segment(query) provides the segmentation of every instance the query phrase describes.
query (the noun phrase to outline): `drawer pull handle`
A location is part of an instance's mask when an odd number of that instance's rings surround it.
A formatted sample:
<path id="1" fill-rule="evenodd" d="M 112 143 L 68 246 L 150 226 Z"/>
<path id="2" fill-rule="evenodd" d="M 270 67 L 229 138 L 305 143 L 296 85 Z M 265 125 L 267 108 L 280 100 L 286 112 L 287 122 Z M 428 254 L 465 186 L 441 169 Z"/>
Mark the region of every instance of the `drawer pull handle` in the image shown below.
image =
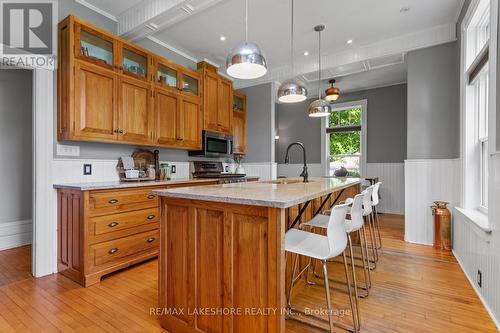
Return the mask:
<path id="1" fill-rule="evenodd" d="M 120 223 L 116 222 L 112 222 L 108 224 L 109 225 L 107 226 L 112 228 L 118 225 Z"/>
<path id="2" fill-rule="evenodd" d="M 107 252 L 111 255 L 115 253 L 118 252 L 118 248 L 112 248 Z"/>
<path id="3" fill-rule="evenodd" d="M 107 202 L 110 204 L 114 204 L 118 203 L 118 200 L 116 199 L 112 199 Z"/>
<path id="4" fill-rule="evenodd" d="M 150 215 L 146 218 L 149 220 L 151 220 L 155 218 L 155 215 Z"/>
<path id="5" fill-rule="evenodd" d="M 156 238 L 152 237 L 148 239 L 147 240 L 148 243 L 152 243 L 152 242 L 156 240 L 154 239 Z"/>
<path id="6" fill-rule="evenodd" d="M 150 196 L 149 194 L 147 198 L 149 199 L 153 199 L 157 196 L 156 195 L 150 194 Z"/>

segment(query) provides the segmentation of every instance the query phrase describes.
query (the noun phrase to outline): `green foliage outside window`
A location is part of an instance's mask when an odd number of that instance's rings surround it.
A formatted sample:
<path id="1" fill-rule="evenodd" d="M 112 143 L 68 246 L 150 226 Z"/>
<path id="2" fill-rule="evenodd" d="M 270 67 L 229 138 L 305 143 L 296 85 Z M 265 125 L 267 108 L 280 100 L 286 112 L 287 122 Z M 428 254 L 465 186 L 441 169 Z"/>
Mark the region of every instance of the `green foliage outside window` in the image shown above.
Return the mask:
<path id="1" fill-rule="evenodd" d="M 352 109 L 337 111 L 332 112 L 329 118 L 329 127 L 335 127 L 348 126 L 361 125 L 361 114 L 362 116 L 361 108 L 354 108 Z"/>

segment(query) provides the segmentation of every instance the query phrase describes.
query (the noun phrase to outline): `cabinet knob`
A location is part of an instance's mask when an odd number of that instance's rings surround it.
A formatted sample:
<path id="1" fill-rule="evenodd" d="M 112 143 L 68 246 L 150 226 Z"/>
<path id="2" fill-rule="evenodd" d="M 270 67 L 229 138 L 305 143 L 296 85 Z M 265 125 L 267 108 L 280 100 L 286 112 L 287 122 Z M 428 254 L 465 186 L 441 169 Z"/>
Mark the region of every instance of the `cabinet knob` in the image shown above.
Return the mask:
<path id="1" fill-rule="evenodd" d="M 118 203 L 118 200 L 116 199 L 112 199 L 107 202 L 110 204 L 114 204 Z"/>
<path id="2" fill-rule="evenodd" d="M 151 194 L 147 196 L 148 199 L 152 199 L 156 198 L 156 195 L 152 194 Z"/>
<path id="3" fill-rule="evenodd" d="M 152 238 L 148 238 L 147 241 L 149 243 L 151 243 L 155 241 L 155 237 L 150 237 Z"/>
<path id="4" fill-rule="evenodd" d="M 117 133 L 118 133 L 118 130 L 116 129 L 112 132 Z"/>
<path id="5" fill-rule="evenodd" d="M 149 220 L 151 220 L 155 218 L 155 215 L 150 215 L 146 218 Z"/>
<path id="6" fill-rule="evenodd" d="M 114 221 L 110 223 L 109 222 L 108 227 L 112 228 L 117 226 L 119 223 Z"/>
<path id="7" fill-rule="evenodd" d="M 122 134 L 125 132 L 123 130 L 119 130 L 119 133 Z"/>
<path id="8" fill-rule="evenodd" d="M 108 252 L 110 255 L 115 253 L 118 252 L 118 248 L 111 248 Z"/>

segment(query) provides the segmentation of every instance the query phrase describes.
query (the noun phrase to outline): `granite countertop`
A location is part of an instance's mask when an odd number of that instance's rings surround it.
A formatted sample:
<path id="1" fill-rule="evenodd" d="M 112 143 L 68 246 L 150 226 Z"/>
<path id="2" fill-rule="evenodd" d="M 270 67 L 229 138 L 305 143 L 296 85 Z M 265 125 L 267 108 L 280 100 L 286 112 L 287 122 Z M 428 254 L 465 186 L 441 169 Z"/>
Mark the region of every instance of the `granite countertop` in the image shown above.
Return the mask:
<path id="1" fill-rule="evenodd" d="M 221 202 L 270 207 L 283 208 L 287 208 L 327 194 L 363 182 L 358 178 L 315 178 L 309 178 L 309 183 L 303 183 L 301 178 L 293 178 L 279 179 L 275 181 L 269 181 L 213 185 L 209 185 L 201 187 L 168 189 L 162 190 L 154 190 L 153 192 L 164 197 L 190 199 L 205 201 Z M 288 184 L 284 184 L 280 182 L 288 182 Z"/>
<path id="2" fill-rule="evenodd" d="M 57 189 L 69 189 L 85 191 L 96 190 L 119 189 L 154 186 L 165 186 L 178 184 L 193 183 L 197 183 L 209 181 L 215 181 L 218 179 L 199 179 L 184 178 L 180 179 L 174 179 L 166 181 L 153 181 L 131 182 L 121 182 L 117 181 L 105 182 L 75 183 L 61 184 L 54 184 L 53 187 Z"/>

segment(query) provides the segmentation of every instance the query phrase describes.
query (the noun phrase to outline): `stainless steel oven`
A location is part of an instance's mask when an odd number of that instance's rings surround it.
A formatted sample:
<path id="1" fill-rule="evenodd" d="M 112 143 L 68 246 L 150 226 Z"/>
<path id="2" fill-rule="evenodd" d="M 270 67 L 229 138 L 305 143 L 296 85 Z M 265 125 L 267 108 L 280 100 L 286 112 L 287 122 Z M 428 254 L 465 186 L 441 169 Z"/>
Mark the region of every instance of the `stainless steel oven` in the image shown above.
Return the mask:
<path id="1" fill-rule="evenodd" d="M 233 136 L 221 133 L 205 131 L 204 129 L 202 136 L 202 150 L 198 151 L 190 151 L 188 155 L 192 156 L 219 157 L 226 157 L 232 155 L 232 150 Z"/>

